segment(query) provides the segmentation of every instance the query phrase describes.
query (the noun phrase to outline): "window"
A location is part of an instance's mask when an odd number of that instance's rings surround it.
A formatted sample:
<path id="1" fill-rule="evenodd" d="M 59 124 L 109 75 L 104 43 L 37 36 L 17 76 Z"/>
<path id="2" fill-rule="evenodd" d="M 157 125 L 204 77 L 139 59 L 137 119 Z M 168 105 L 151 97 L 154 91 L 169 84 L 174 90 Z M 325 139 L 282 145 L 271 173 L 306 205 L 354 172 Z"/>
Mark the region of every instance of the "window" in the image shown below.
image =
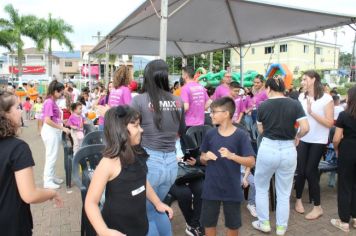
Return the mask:
<path id="1" fill-rule="evenodd" d="M 274 47 L 272 46 L 268 47 L 265 47 L 265 54 L 269 54 L 274 53 Z"/>
<path id="2" fill-rule="evenodd" d="M 308 45 L 304 45 L 304 51 L 303 49 L 304 53 L 308 54 L 306 53 L 309 53 L 309 46 Z"/>
<path id="3" fill-rule="evenodd" d="M 252 55 L 256 54 L 255 53 L 255 48 L 252 48 L 251 51 Z"/>
<path id="4" fill-rule="evenodd" d="M 280 45 L 280 52 L 287 52 L 287 44 L 282 44 L 284 45 Z"/>
<path id="5" fill-rule="evenodd" d="M 316 49 L 316 54 L 318 55 L 322 55 L 322 48 L 320 47 L 316 47 L 315 51 Z"/>
<path id="6" fill-rule="evenodd" d="M 65 62 L 65 67 L 72 67 L 72 62 Z"/>

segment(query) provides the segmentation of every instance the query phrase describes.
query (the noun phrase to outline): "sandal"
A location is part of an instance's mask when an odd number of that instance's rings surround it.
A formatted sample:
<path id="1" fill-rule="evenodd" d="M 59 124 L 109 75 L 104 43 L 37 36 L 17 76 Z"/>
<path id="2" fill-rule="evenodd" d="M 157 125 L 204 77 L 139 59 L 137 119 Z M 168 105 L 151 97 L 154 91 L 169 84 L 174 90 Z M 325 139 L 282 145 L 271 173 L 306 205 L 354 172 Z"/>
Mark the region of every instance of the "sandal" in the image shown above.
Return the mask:
<path id="1" fill-rule="evenodd" d="M 345 223 L 344 223 L 339 219 L 331 219 L 331 221 L 330 221 L 333 226 L 345 232 L 349 232 L 350 231 L 349 228 L 349 224 Z"/>

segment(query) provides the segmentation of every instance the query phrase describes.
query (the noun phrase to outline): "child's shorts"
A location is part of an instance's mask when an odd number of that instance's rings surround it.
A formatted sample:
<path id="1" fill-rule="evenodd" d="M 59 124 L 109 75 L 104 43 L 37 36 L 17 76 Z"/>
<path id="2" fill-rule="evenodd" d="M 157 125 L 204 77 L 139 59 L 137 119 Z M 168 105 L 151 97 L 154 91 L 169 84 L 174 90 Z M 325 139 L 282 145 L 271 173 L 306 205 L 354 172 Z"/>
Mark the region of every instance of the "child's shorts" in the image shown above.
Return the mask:
<path id="1" fill-rule="evenodd" d="M 202 203 L 201 216 L 201 222 L 202 226 L 207 228 L 212 227 L 216 227 L 218 221 L 220 210 L 220 206 L 222 202 L 223 204 L 223 210 L 225 218 L 225 226 L 229 229 L 235 230 L 241 227 L 241 215 L 240 202 L 226 201 L 207 200 L 203 199 Z"/>

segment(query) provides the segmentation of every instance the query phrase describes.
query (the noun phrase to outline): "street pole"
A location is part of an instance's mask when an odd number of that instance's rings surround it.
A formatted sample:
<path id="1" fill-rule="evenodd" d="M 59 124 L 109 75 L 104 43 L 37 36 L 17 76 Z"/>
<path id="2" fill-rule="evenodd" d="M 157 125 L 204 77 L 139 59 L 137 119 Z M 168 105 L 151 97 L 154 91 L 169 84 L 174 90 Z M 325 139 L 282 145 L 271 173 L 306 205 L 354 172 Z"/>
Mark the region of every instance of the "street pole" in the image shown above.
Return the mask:
<path id="1" fill-rule="evenodd" d="M 109 81 L 109 39 L 107 36 L 106 41 L 106 57 L 105 64 L 106 62 L 105 67 L 105 75 L 104 77 L 105 85 L 107 88 Z"/>
<path id="2" fill-rule="evenodd" d="M 213 64 L 213 52 L 210 52 L 210 59 L 209 57 L 210 61 L 209 66 L 209 71 L 212 72 Z"/>
<path id="3" fill-rule="evenodd" d="M 195 56 L 193 56 L 193 67 L 195 71 L 195 67 L 196 61 L 195 60 Z"/>
<path id="4" fill-rule="evenodd" d="M 160 29 L 160 43 L 159 54 L 161 59 L 165 61 L 166 61 L 167 40 L 167 32 L 168 14 L 168 0 L 161 0 L 161 10 Z"/>
<path id="5" fill-rule="evenodd" d="M 224 61 L 222 61 L 223 65 L 223 70 L 225 70 L 225 49 L 223 49 L 223 56 L 222 60 Z"/>
<path id="6" fill-rule="evenodd" d="M 240 48 L 240 78 L 241 86 L 244 87 L 244 83 L 243 72 L 243 49 L 241 45 L 240 46 L 239 50 Z"/>

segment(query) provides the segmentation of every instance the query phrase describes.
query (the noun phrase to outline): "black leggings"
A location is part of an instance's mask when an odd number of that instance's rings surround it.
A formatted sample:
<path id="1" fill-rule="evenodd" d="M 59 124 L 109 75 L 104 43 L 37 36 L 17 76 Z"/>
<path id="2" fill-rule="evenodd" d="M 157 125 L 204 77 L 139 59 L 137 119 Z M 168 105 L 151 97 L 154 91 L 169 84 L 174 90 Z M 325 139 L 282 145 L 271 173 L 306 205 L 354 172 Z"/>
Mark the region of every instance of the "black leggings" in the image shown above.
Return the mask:
<path id="1" fill-rule="evenodd" d="M 301 200 L 306 179 L 308 182 L 310 194 L 314 202 L 315 207 L 320 205 L 320 196 L 319 175 L 318 166 L 322 155 L 325 150 L 325 144 L 308 143 L 301 141 L 300 142 L 297 148 L 297 174 L 295 186 L 296 190 L 296 198 Z"/>
<path id="2" fill-rule="evenodd" d="M 350 217 L 356 218 L 356 156 L 353 150 L 356 144 L 356 140 L 344 140 L 340 144 L 338 162 L 338 213 L 340 218 L 342 222 L 349 223 Z"/>

